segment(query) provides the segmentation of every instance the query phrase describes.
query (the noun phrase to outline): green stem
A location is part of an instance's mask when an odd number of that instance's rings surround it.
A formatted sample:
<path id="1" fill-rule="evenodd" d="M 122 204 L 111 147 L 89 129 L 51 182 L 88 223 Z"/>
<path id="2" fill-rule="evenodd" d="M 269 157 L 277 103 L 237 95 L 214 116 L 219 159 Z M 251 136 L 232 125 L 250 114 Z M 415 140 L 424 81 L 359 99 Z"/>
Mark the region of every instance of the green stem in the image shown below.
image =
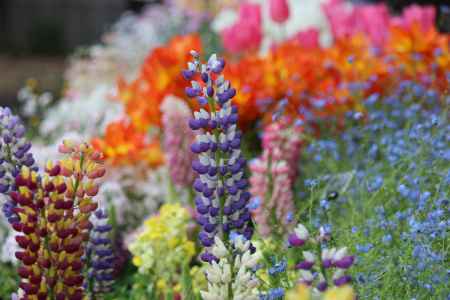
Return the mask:
<path id="1" fill-rule="evenodd" d="M 178 196 L 174 185 L 172 180 L 170 178 L 168 181 L 168 194 L 169 198 L 168 202 L 171 203 L 177 202 Z"/>
<path id="2" fill-rule="evenodd" d="M 317 256 L 319 261 L 320 269 L 321 272 L 324 277 L 325 280 L 328 284 L 328 280 L 326 271 L 323 265 L 321 253 L 321 249 L 320 244 L 319 242 L 317 245 Z"/>
<path id="3" fill-rule="evenodd" d="M 195 193 L 193 189 L 191 187 L 188 191 L 189 195 L 188 193 L 188 204 L 193 208 L 195 208 L 195 203 L 194 201 L 195 197 Z"/>

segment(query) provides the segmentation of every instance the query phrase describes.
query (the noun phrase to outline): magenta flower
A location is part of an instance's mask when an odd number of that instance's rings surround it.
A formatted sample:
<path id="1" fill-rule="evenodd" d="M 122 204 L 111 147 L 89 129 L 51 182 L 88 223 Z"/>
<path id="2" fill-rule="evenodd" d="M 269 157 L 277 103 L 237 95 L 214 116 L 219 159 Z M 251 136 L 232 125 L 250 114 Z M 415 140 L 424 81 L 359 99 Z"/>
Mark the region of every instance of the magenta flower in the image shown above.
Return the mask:
<path id="1" fill-rule="evenodd" d="M 290 14 L 289 6 L 287 0 L 269 0 L 269 10 L 270 16 L 273 21 L 278 23 L 282 23 L 286 22 L 289 18 Z"/>
<path id="2" fill-rule="evenodd" d="M 386 41 L 388 34 L 390 19 L 388 8 L 385 4 L 376 4 L 374 5 L 359 5 L 355 6 L 353 13 L 353 18 L 355 26 L 354 25 L 355 31 L 366 33 L 367 35 L 375 46 L 382 46 L 385 41 Z"/>
<path id="3" fill-rule="evenodd" d="M 235 24 L 223 30 L 221 34 L 224 48 L 231 53 L 239 53 L 245 51 L 258 49 L 261 43 L 263 35 L 262 32 L 262 25 L 261 8 L 259 4 L 251 4 L 246 2 L 240 5 L 238 19 Z"/>
<path id="4" fill-rule="evenodd" d="M 421 26 L 422 30 L 426 31 L 434 27 L 435 25 L 436 11 L 434 6 L 426 6 L 412 5 L 404 9 L 403 14 L 403 24 L 408 27 L 412 26 L 415 22 Z"/>

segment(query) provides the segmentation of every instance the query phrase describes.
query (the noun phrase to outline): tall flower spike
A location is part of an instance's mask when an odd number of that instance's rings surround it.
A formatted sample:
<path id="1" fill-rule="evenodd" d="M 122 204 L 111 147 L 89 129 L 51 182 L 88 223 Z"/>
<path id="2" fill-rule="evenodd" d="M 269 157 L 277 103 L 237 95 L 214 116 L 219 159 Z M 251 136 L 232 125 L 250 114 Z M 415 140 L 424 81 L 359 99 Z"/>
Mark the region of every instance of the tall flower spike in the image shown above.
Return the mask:
<path id="1" fill-rule="evenodd" d="M 2 208 L 3 213 L 10 224 L 16 223 L 20 220 L 14 211 L 17 205 L 8 195 L 10 191 L 12 191 L 16 189 L 14 184 L 15 178 L 19 173 L 23 165 L 26 166 L 33 170 L 37 170 L 33 156 L 29 151 L 31 148 L 31 143 L 24 138 L 25 132 L 25 128 L 19 118 L 11 113 L 11 109 L 0 107 L 0 153 L 0 193 L 7 195 L 7 200 Z"/>
<path id="2" fill-rule="evenodd" d="M 195 153 L 189 151 L 189 147 L 195 140 L 195 135 L 189 128 L 188 123 L 192 116 L 192 112 L 186 103 L 181 99 L 174 96 L 167 96 L 164 100 L 161 106 L 162 114 L 162 121 L 164 129 L 164 149 L 169 169 L 170 175 L 174 184 L 180 187 L 187 187 L 192 185 L 195 175 L 191 168 L 192 162 L 195 158 Z"/>
<path id="3" fill-rule="evenodd" d="M 252 173 L 250 178 L 251 190 L 252 195 L 257 196 L 251 201 L 259 201 L 259 203 L 253 212 L 258 231 L 262 236 L 266 237 L 272 234 L 284 235 L 288 231 L 290 222 L 289 217 L 294 210 L 294 208 L 291 182 L 289 176 L 289 167 L 285 161 L 275 161 L 271 160 L 269 154 L 265 151 L 260 159 L 258 158 L 251 162 L 250 169 Z"/>
<path id="4" fill-rule="evenodd" d="M 43 244 L 41 238 L 46 236 L 46 229 L 43 225 L 43 221 L 40 217 L 44 202 L 40 188 L 40 179 L 37 172 L 32 170 L 23 165 L 20 173 L 16 176 L 15 183 L 15 190 L 10 192 L 10 196 L 17 206 L 14 211 L 20 219 L 11 225 L 17 232 L 16 241 L 20 248 L 15 254 L 16 258 L 23 264 L 18 268 L 18 273 L 21 279 L 18 287 L 23 291 L 24 299 L 46 299 L 48 291 L 48 287 L 45 283 L 44 278 L 46 275 L 47 262 L 43 260 Z"/>
<path id="5" fill-rule="evenodd" d="M 240 151 L 241 133 L 237 127 L 238 116 L 236 107 L 231 104 L 231 100 L 237 92 L 221 74 L 226 62 L 213 53 L 206 64 L 201 64 L 198 53 L 193 51 L 193 62 L 188 64 L 188 72 L 184 72 L 185 76 L 191 79 L 199 77 L 199 81 L 191 80 L 191 86 L 186 88 L 186 93 L 189 97 L 196 98 L 202 108 L 194 113 L 194 118 L 189 121 L 190 128 L 197 131 L 197 141 L 192 145 L 191 149 L 198 154 L 198 159 L 193 162 L 192 167 L 199 175 L 193 186 L 197 193 L 196 201 L 198 220 L 202 227 L 199 238 L 203 246 L 209 248 L 214 244 L 214 236 L 219 235 L 227 244 L 229 234 L 233 231 L 242 235 L 249 241 L 253 233 L 251 225 L 251 216 L 246 206 L 251 194 L 247 191 L 248 183 L 244 173 L 246 162 Z M 207 252 L 202 255 L 202 260 L 209 262 L 215 259 L 213 254 Z"/>
<path id="6" fill-rule="evenodd" d="M 48 237 L 49 251 L 43 255 L 49 268 L 47 279 L 48 284 L 52 289 L 56 299 L 82 299 L 84 295 L 83 284 L 85 280 L 83 273 L 83 258 L 92 226 L 90 219 L 91 213 L 97 209 L 97 203 L 93 201 L 93 197 L 98 193 L 97 179 L 103 176 L 105 172 L 102 162 L 102 155 L 86 143 L 78 144 L 65 140 L 58 150 L 66 156 L 58 162 L 48 162 L 45 169 L 46 173 L 43 177 L 42 184 L 43 193 L 46 200 L 46 220 L 46 229 Z"/>
<path id="7" fill-rule="evenodd" d="M 100 294 L 110 292 L 112 288 L 115 258 L 111 243 L 110 235 L 112 227 L 108 222 L 108 216 L 105 210 L 99 208 L 92 216 L 93 229 L 92 229 L 86 255 L 87 261 L 89 261 L 91 269 L 89 273 L 90 277 L 91 290 L 95 294 Z"/>
<path id="8" fill-rule="evenodd" d="M 252 201 L 259 201 L 259 205 L 255 208 L 254 213 L 255 220 L 258 225 L 258 230 L 261 235 L 266 237 L 270 234 L 284 235 L 289 230 L 290 216 L 294 209 L 292 190 L 292 186 L 295 180 L 297 173 L 298 158 L 300 153 L 302 127 L 293 126 L 289 118 L 285 117 L 278 120 L 265 128 L 262 141 L 263 149 L 262 155 L 250 164 L 251 175 L 250 182 L 251 186 L 250 190 L 255 197 Z"/>

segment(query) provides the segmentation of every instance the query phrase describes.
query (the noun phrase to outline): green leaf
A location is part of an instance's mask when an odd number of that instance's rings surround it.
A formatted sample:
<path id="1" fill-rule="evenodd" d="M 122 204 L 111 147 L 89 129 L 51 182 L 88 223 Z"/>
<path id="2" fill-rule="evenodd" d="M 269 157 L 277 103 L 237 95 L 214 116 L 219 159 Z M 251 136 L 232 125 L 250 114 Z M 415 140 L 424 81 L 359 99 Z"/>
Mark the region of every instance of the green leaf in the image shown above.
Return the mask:
<path id="1" fill-rule="evenodd" d="M 181 281 L 182 287 L 182 292 L 183 300 L 195 300 L 196 298 L 193 291 L 192 280 L 192 278 L 189 271 L 189 267 L 186 263 L 183 267 L 182 272 L 182 283 Z"/>

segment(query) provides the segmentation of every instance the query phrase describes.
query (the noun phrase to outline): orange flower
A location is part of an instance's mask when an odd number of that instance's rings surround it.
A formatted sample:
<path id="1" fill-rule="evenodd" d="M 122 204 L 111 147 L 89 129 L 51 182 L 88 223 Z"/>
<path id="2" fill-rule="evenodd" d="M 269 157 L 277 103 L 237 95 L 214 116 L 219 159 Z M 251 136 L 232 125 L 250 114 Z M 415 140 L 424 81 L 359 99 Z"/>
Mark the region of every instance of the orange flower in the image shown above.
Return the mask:
<path id="1" fill-rule="evenodd" d="M 138 78 L 131 83 L 127 84 L 122 81 L 119 85 L 119 89 L 120 99 L 124 102 L 127 114 L 138 130 L 145 131 L 152 125 L 160 126 L 161 115 L 160 106 L 165 96 L 170 94 L 180 97 L 184 97 L 184 92 L 185 82 L 181 75 L 181 71 L 186 65 L 190 58 L 189 51 L 193 49 L 200 50 L 200 39 L 198 35 L 176 36 L 165 45 L 154 49 L 145 60 Z"/>
<path id="2" fill-rule="evenodd" d="M 163 157 L 158 139 L 150 140 L 145 133 L 139 132 L 133 124 L 125 120 L 121 120 L 109 124 L 106 129 L 105 135 L 103 139 L 95 138 L 92 141 L 93 146 L 104 153 L 106 158 L 114 164 L 118 165 L 143 163 L 153 167 L 163 163 Z"/>

